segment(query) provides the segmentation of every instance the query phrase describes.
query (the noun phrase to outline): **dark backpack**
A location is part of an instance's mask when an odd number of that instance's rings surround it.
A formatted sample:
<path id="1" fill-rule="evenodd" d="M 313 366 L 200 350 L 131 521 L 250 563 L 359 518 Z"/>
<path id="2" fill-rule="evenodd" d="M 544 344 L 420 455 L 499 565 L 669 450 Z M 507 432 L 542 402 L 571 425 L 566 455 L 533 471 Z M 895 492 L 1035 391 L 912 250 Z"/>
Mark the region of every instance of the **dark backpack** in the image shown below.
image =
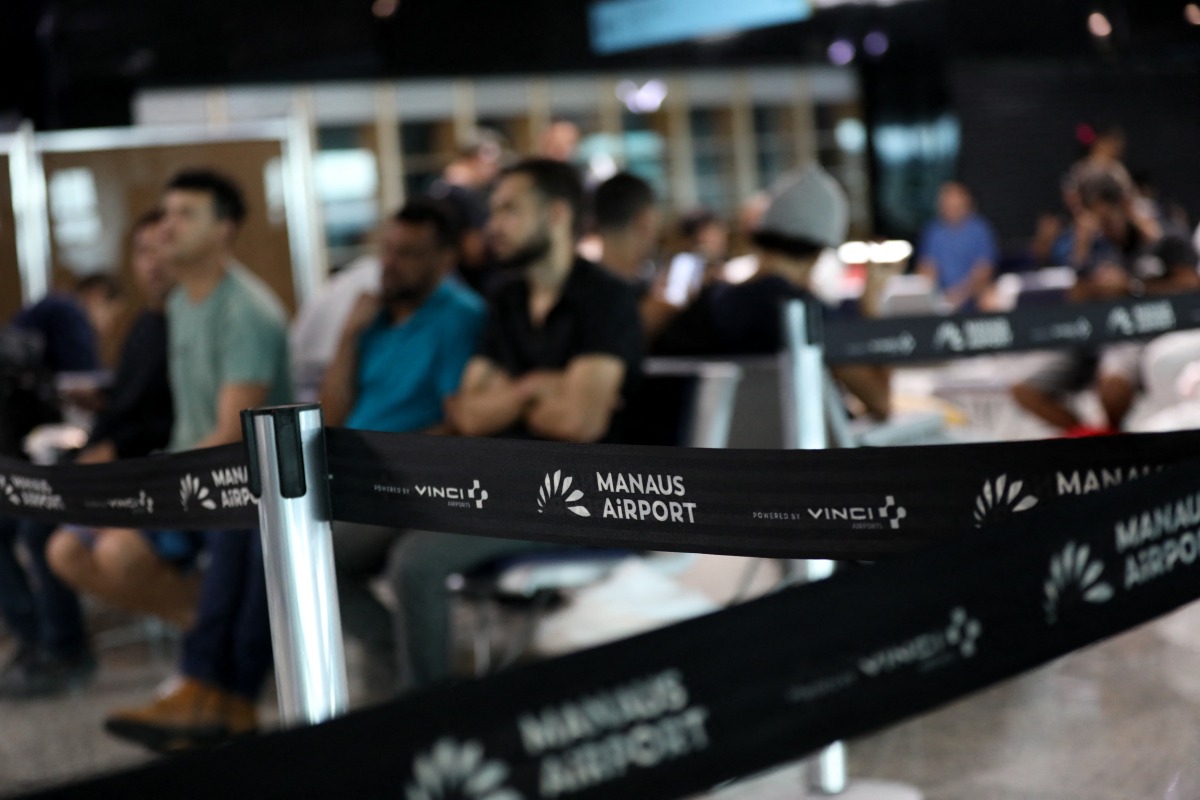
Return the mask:
<path id="1" fill-rule="evenodd" d="M 45 341 L 40 333 L 10 325 L 0 326 L 0 456 L 24 458 L 22 444 L 26 435 L 40 424 L 61 421 L 53 373 L 44 364 Z"/>

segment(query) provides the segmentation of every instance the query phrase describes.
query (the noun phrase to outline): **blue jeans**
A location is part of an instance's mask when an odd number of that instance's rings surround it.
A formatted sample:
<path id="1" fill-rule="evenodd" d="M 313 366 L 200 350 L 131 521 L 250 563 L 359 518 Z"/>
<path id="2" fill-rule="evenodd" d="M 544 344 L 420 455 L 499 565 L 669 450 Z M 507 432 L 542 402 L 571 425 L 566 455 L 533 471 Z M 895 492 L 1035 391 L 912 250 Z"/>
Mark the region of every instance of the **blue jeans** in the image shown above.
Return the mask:
<path id="1" fill-rule="evenodd" d="M 53 574 L 46 559 L 46 544 L 56 526 L 52 523 L 5 517 L 0 517 L 0 613 L 15 636 L 26 646 L 36 646 L 53 656 L 72 657 L 86 650 L 87 644 L 81 608 L 76 593 Z M 29 555 L 28 570 L 17 558 L 17 543 L 23 544 Z"/>
<path id="2" fill-rule="evenodd" d="M 182 667 L 183 674 L 252 700 L 258 695 L 272 663 L 271 636 L 260 534 L 257 530 L 206 531 L 204 536 L 210 561 L 203 575 L 196 622 L 183 640 Z"/>

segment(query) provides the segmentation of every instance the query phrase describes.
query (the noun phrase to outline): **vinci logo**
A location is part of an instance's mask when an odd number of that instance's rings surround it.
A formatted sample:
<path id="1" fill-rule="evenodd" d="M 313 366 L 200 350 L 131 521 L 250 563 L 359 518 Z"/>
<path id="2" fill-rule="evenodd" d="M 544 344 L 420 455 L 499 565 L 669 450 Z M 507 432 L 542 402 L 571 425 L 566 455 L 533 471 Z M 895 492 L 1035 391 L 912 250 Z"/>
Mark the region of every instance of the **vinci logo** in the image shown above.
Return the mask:
<path id="1" fill-rule="evenodd" d="M 509 767 L 501 761 L 486 759 L 482 745 L 475 741 L 459 742 L 449 736 L 437 741 L 429 752 L 417 755 L 413 761 L 411 781 L 406 785 L 404 797 L 408 800 L 524 800 L 520 793 L 504 785 L 508 781 Z"/>
<path id="2" fill-rule="evenodd" d="M 980 620 L 971 616 L 965 608 L 958 606 L 951 610 L 947 626 L 926 631 L 907 640 L 887 646 L 859 660 L 858 667 L 865 676 L 872 678 L 892 673 L 912 666 L 922 672 L 942 665 L 956 658 L 966 660 L 975 656 L 978 650 L 978 643 L 983 633 L 983 627 Z"/>
<path id="3" fill-rule="evenodd" d="M 142 513 L 154 514 L 155 500 L 143 490 L 139 490 L 138 497 L 112 498 L 99 505 L 103 508 L 124 510 L 136 514 Z M 86 504 L 91 508 L 97 506 Z"/>
<path id="4" fill-rule="evenodd" d="M 898 505 L 894 496 L 888 495 L 885 499 L 885 505 L 881 507 L 866 506 L 809 508 L 805 510 L 813 521 L 823 522 L 850 521 L 854 529 L 882 528 L 885 520 L 892 530 L 901 528 L 901 521 L 907 517 L 907 508 Z"/>
<path id="5" fill-rule="evenodd" d="M 866 348 L 868 353 L 875 354 L 890 354 L 909 355 L 915 350 L 917 342 L 912 333 L 905 331 L 893 337 L 874 339 L 868 342 Z"/>
<path id="6" fill-rule="evenodd" d="M 885 505 L 879 509 L 880 517 L 889 521 L 891 529 L 899 529 L 901 520 L 907 517 L 907 510 L 903 507 L 897 505 L 894 496 L 886 496 Z"/>
<path id="7" fill-rule="evenodd" d="M 579 488 L 572 490 L 573 477 L 569 476 L 563 477 L 561 470 L 556 470 L 553 476 L 547 474 L 538 493 L 538 512 L 542 513 L 548 509 L 554 511 L 564 507 L 568 511 L 576 515 L 584 517 L 590 517 L 590 511 L 578 502 L 585 496 Z"/>
<path id="8" fill-rule="evenodd" d="M 181 481 L 181 487 L 180 494 L 183 510 L 187 512 L 190 502 L 195 501 L 206 510 L 215 510 L 217 506 L 216 501 L 210 495 L 209 489 L 201 484 L 200 479 L 188 473 Z"/>
<path id="9" fill-rule="evenodd" d="M 1038 505 L 1038 499 L 1031 494 L 1022 494 L 1023 482 L 1019 480 L 1008 483 L 1007 475 L 1003 474 L 994 480 L 985 481 L 982 491 L 976 499 L 974 513 L 975 527 L 980 528 L 1008 518 L 1013 514 L 1028 510 Z"/>
<path id="10" fill-rule="evenodd" d="M 416 486 L 415 490 L 419 496 L 425 497 L 446 499 L 450 507 L 458 507 L 469 508 L 473 505 L 477 509 L 483 508 L 483 504 L 489 497 L 488 491 L 481 488 L 480 480 L 474 480 L 471 488 L 467 489 L 456 487 Z"/>

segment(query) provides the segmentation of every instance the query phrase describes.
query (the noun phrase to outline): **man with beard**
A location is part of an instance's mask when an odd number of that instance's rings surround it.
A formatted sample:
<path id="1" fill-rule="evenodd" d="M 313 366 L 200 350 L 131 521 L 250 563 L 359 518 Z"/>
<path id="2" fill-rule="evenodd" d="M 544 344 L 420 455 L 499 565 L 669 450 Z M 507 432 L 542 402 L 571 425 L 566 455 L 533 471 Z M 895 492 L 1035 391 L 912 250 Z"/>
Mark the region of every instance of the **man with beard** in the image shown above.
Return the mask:
<path id="1" fill-rule="evenodd" d="M 561 162 L 531 158 L 503 172 L 491 199 L 492 212 L 488 229 L 493 251 L 513 276 L 494 296 L 481 352 L 468 363 L 461 391 L 446 405 L 451 425 L 459 434 L 473 436 L 510 436 L 581 442 L 618 441 L 620 437 L 620 405 L 637 379 L 642 349 L 635 295 L 631 287 L 599 266 L 575 256 L 574 251 L 583 192 L 575 171 Z"/>
<path id="2" fill-rule="evenodd" d="M 334 358 L 324 378 L 321 395 L 326 424 L 352 428 L 394 432 L 444 432 L 443 403 L 457 388 L 464 368 L 477 346 L 485 316 L 484 301 L 449 275 L 454 266 L 460 232 L 449 209 L 430 199 L 413 199 L 391 218 L 381 236 L 381 294 L 363 294 L 349 317 Z M 401 531 L 393 527 L 337 522 L 333 537 L 341 609 L 346 631 L 360 641 L 366 650 L 365 682 L 368 695 L 389 694 L 395 690 L 392 615 L 371 591 L 368 583 L 382 572 Z"/>
<path id="3" fill-rule="evenodd" d="M 581 442 L 621 441 L 621 408 L 637 380 L 643 347 L 635 292 L 628 284 L 595 264 L 574 256 L 583 192 L 579 177 L 570 165 L 546 159 L 530 159 L 504 170 L 492 195 L 488 231 L 494 253 L 512 275 L 492 299 L 482 347 L 466 366 L 460 391 L 446 402 L 447 420 L 454 432 L 471 436 L 500 436 Z M 445 578 L 499 559 L 551 546 L 513 540 L 413 532 L 402 539 L 389 569 L 389 582 L 399 602 L 397 640 L 405 684 L 414 688 L 449 676 L 449 610 Z"/>
<path id="4" fill-rule="evenodd" d="M 327 425 L 384 431 L 421 431 L 441 426 L 444 400 L 457 390 L 462 371 L 477 345 L 485 313 L 484 303 L 476 294 L 448 276 L 454 267 L 459 232 L 450 211 L 434 200 L 413 199 L 391 218 L 381 236 L 381 294 L 362 294 L 349 317 L 334 358 L 322 382 L 321 400 Z"/>

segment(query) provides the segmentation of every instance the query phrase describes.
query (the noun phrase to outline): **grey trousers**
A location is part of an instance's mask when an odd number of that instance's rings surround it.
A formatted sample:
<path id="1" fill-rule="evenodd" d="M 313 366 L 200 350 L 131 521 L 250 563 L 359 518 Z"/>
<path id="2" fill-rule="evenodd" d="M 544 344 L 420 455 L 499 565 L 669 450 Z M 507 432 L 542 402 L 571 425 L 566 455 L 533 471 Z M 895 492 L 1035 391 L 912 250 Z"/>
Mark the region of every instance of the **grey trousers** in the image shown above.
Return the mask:
<path id="1" fill-rule="evenodd" d="M 372 657 L 380 657 L 392 650 L 399 673 L 398 689 L 405 690 L 421 687 L 450 677 L 450 598 L 446 586 L 448 575 L 472 571 L 490 562 L 533 552 L 558 549 L 562 546 L 534 542 L 419 531 L 407 531 L 341 522 L 334 524 L 334 551 L 343 621 L 346 632 L 362 641 Z M 369 591 L 368 582 L 382 573 L 399 605 L 394 615 Z"/>
<path id="2" fill-rule="evenodd" d="M 333 550 L 343 631 L 363 644 L 367 662 L 363 667 L 370 696 L 381 699 L 395 695 L 399 687 L 393 614 L 370 589 L 370 582 L 385 573 L 390 554 L 404 533 L 401 529 L 336 521 L 333 525 Z"/>

